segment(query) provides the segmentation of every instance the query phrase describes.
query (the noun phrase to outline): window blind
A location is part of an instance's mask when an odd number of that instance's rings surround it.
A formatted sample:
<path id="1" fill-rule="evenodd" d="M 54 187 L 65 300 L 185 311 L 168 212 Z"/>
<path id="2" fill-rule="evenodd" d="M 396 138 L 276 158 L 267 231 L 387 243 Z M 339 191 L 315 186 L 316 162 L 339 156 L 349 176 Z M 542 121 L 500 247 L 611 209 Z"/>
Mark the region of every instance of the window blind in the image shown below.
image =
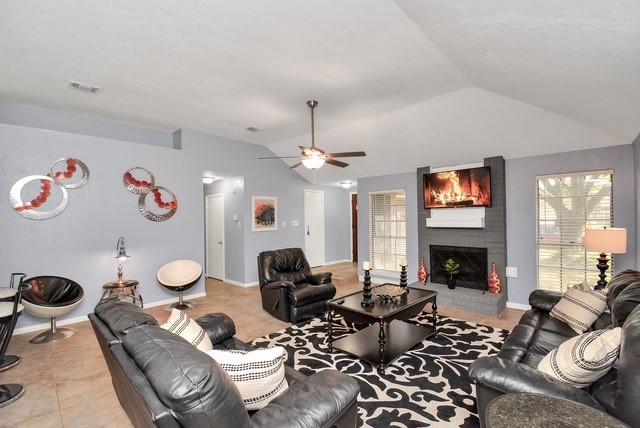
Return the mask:
<path id="1" fill-rule="evenodd" d="M 370 259 L 372 269 L 392 271 L 399 271 L 401 258 L 406 257 L 406 195 L 404 189 L 391 191 L 370 193 Z"/>
<path id="2" fill-rule="evenodd" d="M 563 291 L 573 285 L 586 280 L 591 286 L 596 284 L 599 272 L 596 267 L 598 254 L 586 251 L 584 247 L 585 228 L 600 228 L 613 225 L 613 171 L 597 171 L 591 172 L 537 177 L 537 244 L 538 288 Z M 613 256 L 610 266 L 613 272 Z"/>

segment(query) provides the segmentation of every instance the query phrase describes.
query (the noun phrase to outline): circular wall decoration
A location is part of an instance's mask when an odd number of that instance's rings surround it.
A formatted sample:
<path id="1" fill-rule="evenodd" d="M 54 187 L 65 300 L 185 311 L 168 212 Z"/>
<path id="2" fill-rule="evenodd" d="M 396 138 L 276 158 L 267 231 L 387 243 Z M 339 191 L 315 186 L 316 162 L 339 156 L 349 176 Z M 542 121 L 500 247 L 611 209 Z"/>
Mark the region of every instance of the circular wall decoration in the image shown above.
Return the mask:
<path id="1" fill-rule="evenodd" d="M 68 189 L 76 189 L 85 185 L 89 179 L 89 169 L 83 162 L 77 159 L 69 157 L 65 157 L 55 161 L 50 168 L 49 176 L 55 180 L 58 184 Z M 82 173 L 82 177 L 76 181 L 70 181 L 74 176 L 78 168 L 79 167 Z M 64 170 L 59 167 L 65 166 Z"/>
<path id="2" fill-rule="evenodd" d="M 147 192 L 140 194 L 138 201 L 138 208 L 142 215 L 149 220 L 157 222 L 163 222 L 173 217 L 177 210 L 178 204 L 175 194 L 170 190 L 161 186 L 149 186 Z M 154 203 L 156 207 L 163 211 L 159 213 L 151 210 L 147 201 L 147 195 L 154 194 Z M 167 202 L 162 200 L 163 192 L 167 194 L 171 197 L 171 200 Z"/>
<path id="3" fill-rule="evenodd" d="M 152 173 L 144 167 L 131 167 L 123 174 L 123 183 L 128 191 L 135 194 L 147 194 L 151 188 L 155 186 L 155 179 Z M 141 175 L 145 175 L 143 179 L 139 179 Z"/>
<path id="4" fill-rule="evenodd" d="M 27 218 L 37 220 L 43 220 L 52 218 L 60 214 L 66 208 L 68 201 L 68 193 L 66 188 L 51 177 L 43 175 L 34 175 L 25 177 L 17 181 L 10 189 L 10 202 L 14 210 L 19 214 Z M 40 181 L 41 185 L 39 195 L 26 204 L 22 199 L 22 193 L 24 186 L 33 181 Z M 55 189 L 60 189 L 62 196 L 57 206 L 49 207 L 51 192 Z"/>

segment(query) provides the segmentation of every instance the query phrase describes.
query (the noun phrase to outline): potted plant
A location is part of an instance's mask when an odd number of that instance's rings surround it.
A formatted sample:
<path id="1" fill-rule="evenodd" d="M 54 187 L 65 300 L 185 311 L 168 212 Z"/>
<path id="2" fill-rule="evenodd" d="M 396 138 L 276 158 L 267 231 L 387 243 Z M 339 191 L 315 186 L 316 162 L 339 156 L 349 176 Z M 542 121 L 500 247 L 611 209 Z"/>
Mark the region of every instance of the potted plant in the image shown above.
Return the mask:
<path id="1" fill-rule="evenodd" d="M 447 285 L 449 289 L 455 289 L 456 283 L 456 276 L 460 271 L 460 264 L 454 260 L 450 258 L 443 265 L 444 270 L 446 271 L 448 276 L 447 279 Z"/>

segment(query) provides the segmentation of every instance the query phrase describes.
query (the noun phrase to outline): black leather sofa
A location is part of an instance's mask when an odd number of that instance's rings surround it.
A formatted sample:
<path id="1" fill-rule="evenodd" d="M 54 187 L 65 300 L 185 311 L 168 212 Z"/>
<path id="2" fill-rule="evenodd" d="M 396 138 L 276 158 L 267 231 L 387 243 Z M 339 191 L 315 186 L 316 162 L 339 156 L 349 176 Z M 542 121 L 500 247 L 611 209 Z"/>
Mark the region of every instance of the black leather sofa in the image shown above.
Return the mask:
<path id="1" fill-rule="evenodd" d="M 578 335 L 569 326 L 549 316 L 552 307 L 562 298 L 562 293 L 540 290 L 534 291 L 528 299 L 532 309 L 526 312 L 508 337 L 497 355 L 476 360 L 470 368 L 470 377 L 475 382 L 478 411 L 483 428 L 486 408 L 491 400 L 502 394 L 516 392 L 536 393 L 575 401 L 606 412 L 634 427 L 640 427 L 638 412 L 640 408 L 640 282 L 620 283 L 610 289 L 607 297 L 609 309 L 594 324 L 593 329 L 603 329 L 612 326 L 622 326 L 622 344 L 618 363 L 603 377 L 587 388 L 579 389 L 557 380 L 537 370 L 538 363 L 545 355 L 569 338 Z"/>
<path id="2" fill-rule="evenodd" d="M 281 320 L 294 323 L 320 315 L 327 311 L 327 301 L 333 298 L 336 293 L 336 288 L 331 282 L 331 273 L 312 274 L 311 269 L 302 249 L 298 248 L 289 248 L 262 252 L 257 257 L 259 282 L 263 308 L 275 317 Z"/>
<path id="3" fill-rule="evenodd" d="M 136 427 L 161 427 L 272 428 L 355 427 L 357 420 L 357 401 L 359 386 L 355 380 L 334 370 L 325 370 L 307 377 L 291 368 L 285 367 L 289 389 L 262 409 L 251 414 L 246 410 L 236 387 L 220 366 L 211 358 L 181 338 L 159 327 L 155 319 L 133 304 L 112 299 L 100 303 L 89 317 L 110 372 L 115 391 L 122 406 Z M 248 345 L 234 337 L 235 329 L 233 321 L 224 314 L 210 314 L 197 319 L 217 349 L 251 349 Z"/>

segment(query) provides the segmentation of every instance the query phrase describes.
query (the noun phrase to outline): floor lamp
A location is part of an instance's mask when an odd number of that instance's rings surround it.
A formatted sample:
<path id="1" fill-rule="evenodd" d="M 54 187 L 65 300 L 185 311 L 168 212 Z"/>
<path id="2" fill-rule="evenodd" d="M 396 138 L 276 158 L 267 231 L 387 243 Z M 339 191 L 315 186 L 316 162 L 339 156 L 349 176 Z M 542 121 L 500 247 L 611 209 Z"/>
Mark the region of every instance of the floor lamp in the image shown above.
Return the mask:
<path id="1" fill-rule="evenodd" d="M 627 230 L 624 228 L 610 228 L 606 227 L 602 229 L 586 229 L 585 234 L 585 248 L 587 251 L 598 252 L 600 253 L 597 266 L 600 271 L 599 280 L 594 288 L 597 290 L 604 289 L 607 284 L 605 272 L 609 269 L 609 263 L 610 259 L 607 257 L 607 253 L 616 254 L 624 254 L 627 250 Z"/>

